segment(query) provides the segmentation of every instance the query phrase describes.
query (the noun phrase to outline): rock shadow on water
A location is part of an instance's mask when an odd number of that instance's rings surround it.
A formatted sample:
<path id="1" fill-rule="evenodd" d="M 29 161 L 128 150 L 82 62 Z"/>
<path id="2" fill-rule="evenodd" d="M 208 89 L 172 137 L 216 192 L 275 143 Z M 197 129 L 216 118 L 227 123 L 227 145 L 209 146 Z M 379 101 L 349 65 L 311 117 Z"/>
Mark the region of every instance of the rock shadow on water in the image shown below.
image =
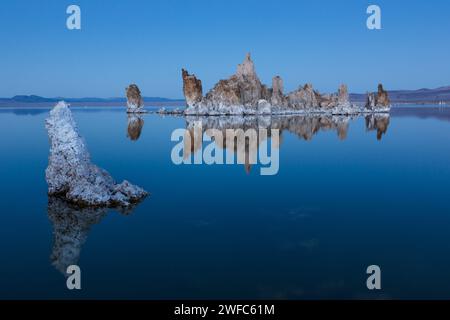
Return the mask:
<path id="1" fill-rule="evenodd" d="M 77 265 L 80 258 L 81 251 L 84 244 L 87 240 L 90 231 L 93 226 L 99 224 L 107 216 L 111 209 L 104 207 L 81 207 L 55 196 L 48 197 L 48 205 L 47 210 L 49 219 L 53 226 L 53 246 L 50 258 L 51 263 L 58 271 L 67 276 L 66 271 L 68 266 L 73 265 Z M 114 209 L 123 215 L 130 215 L 137 205 L 126 207 Z"/>
<path id="2" fill-rule="evenodd" d="M 140 137 L 145 123 L 143 118 L 141 115 L 137 114 L 129 113 L 128 115 L 128 119 L 127 136 L 131 141 L 135 141 L 139 140 Z"/>

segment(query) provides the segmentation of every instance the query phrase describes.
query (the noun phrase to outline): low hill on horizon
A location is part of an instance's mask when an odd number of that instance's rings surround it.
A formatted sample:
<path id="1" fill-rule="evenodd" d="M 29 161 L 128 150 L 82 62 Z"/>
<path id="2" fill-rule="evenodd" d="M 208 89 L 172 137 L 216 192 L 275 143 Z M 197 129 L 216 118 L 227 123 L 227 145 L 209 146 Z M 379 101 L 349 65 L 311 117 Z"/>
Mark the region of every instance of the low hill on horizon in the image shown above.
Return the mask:
<path id="1" fill-rule="evenodd" d="M 42 106 L 50 106 L 58 102 L 63 100 L 75 106 L 126 106 L 126 98 L 122 98 L 118 97 L 114 98 L 99 98 L 95 97 L 75 98 L 71 98 L 59 97 L 49 98 L 36 95 L 18 95 L 11 98 L 0 98 L 0 107 L 15 107 L 35 105 Z M 173 99 L 158 97 L 143 97 L 144 101 L 147 105 L 162 106 L 181 106 L 185 104 L 185 99 Z"/>
<path id="2" fill-rule="evenodd" d="M 438 103 L 442 101 L 449 103 L 450 101 L 450 86 L 445 86 L 434 89 L 430 89 L 424 88 L 416 90 L 394 90 L 388 91 L 389 96 L 392 103 L 416 103 L 420 104 L 429 103 Z M 366 94 L 350 94 L 350 100 L 353 102 L 364 102 L 366 99 Z"/>
<path id="3" fill-rule="evenodd" d="M 0 98 L 0 101 L 9 101 L 29 103 L 52 102 L 57 102 L 63 100 L 67 102 L 126 102 L 126 98 L 115 97 L 109 98 L 86 97 L 82 98 L 69 98 L 59 97 L 49 98 L 36 95 L 17 95 L 11 98 Z M 144 101 L 154 102 L 155 101 L 159 102 L 178 101 L 184 101 L 184 99 L 173 99 L 158 97 L 143 97 Z"/>

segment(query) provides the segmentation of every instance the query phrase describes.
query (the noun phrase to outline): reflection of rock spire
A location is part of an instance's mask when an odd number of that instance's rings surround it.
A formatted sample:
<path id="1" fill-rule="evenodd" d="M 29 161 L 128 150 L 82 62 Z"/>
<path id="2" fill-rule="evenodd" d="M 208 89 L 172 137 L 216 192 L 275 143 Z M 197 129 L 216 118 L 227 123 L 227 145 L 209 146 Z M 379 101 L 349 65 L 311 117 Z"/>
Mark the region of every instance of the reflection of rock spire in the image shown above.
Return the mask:
<path id="1" fill-rule="evenodd" d="M 226 129 L 241 129 L 245 131 L 248 129 L 268 128 L 268 138 L 272 129 L 279 129 L 281 134 L 285 130 L 290 132 L 305 140 L 311 140 L 319 132 L 333 130 L 337 132 L 339 138 L 342 140 L 346 139 L 350 121 L 353 117 L 343 116 L 307 116 L 303 115 L 301 116 L 260 116 L 254 117 L 250 116 L 244 117 L 212 117 L 190 116 L 186 117 L 188 130 L 190 130 L 192 135 L 194 122 L 201 123 L 203 132 L 209 129 L 214 129 L 222 131 L 223 135 L 223 142 L 217 140 L 216 143 L 221 149 L 228 148 L 227 145 L 236 146 L 231 141 L 227 141 Z M 256 150 L 247 144 L 247 151 L 257 153 L 257 148 Z M 198 151 L 201 147 L 198 142 L 194 149 Z M 273 147 L 279 147 L 277 144 Z M 234 149 L 229 151 L 238 151 Z M 383 118 L 383 115 L 378 116 Z"/>
<path id="2" fill-rule="evenodd" d="M 53 225 L 54 244 L 50 258 L 52 265 L 63 274 L 66 274 L 67 266 L 79 264 L 78 262 L 83 244 L 86 242 L 89 233 L 92 226 L 101 222 L 108 212 L 108 208 L 81 208 L 67 202 L 57 197 L 49 197 L 48 202 L 48 216 Z M 120 212 L 129 215 L 134 207 L 130 207 Z"/>
<path id="3" fill-rule="evenodd" d="M 53 250 L 50 258 L 53 266 L 65 275 L 68 265 L 76 265 L 79 259 L 81 248 L 85 242 L 91 226 L 100 222 L 103 217 L 107 214 L 108 209 L 104 208 L 78 208 L 68 203 L 61 199 L 54 197 L 49 197 L 48 202 L 48 215 L 53 224 L 54 231 L 54 241 Z"/>
<path id="4" fill-rule="evenodd" d="M 137 141 L 141 135 L 142 129 L 144 125 L 144 121 L 142 117 L 140 115 L 136 114 L 129 113 L 128 116 L 128 120 L 127 137 L 131 139 L 129 140 L 136 141 Z"/>
<path id="5" fill-rule="evenodd" d="M 216 146 L 221 149 L 232 153 L 237 156 L 237 163 L 243 164 L 247 173 L 250 173 L 252 165 L 256 163 L 252 159 L 258 159 L 258 152 L 261 144 L 270 138 L 271 147 L 279 149 L 282 139 L 284 130 L 296 135 L 300 138 L 308 141 L 313 139 L 315 135 L 322 131 L 331 131 L 336 132 L 339 139 L 343 140 L 347 139 L 348 132 L 351 120 L 355 119 L 358 116 L 316 115 L 291 115 L 289 116 L 248 116 L 244 117 L 230 116 L 223 117 L 219 116 L 215 117 L 203 116 L 186 116 L 186 131 L 184 139 L 185 146 L 184 151 L 184 159 L 188 159 L 195 152 L 202 150 L 202 136 L 205 134 L 210 137 L 209 141 L 213 140 Z M 389 114 L 371 114 L 366 117 L 366 125 L 369 130 L 378 130 L 377 135 L 379 140 L 386 133 L 389 122 Z M 249 129 L 255 129 L 256 135 L 256 139 L 245 139 L 245 144 L 237 144 L 236 130 L 240 130 L 242 135 Z M 274 129 L 279 131 L 279 139 L 273 139 L 272 134 Z M 264 136 L 261 136 L 260 128 L 266 128 L 268 133 Z M 227 129 L 232 129 L 233 135 L 227 135 Z M 345 89 L 343 86 L 341 91 L 345 94 Z M 217 137 L 213 132 L 220 132 Z M 250 141 L 256 141 L 256 143 L 250 143 Z M 194 139 L 194 135 L 199 138 Z"/>
<path id="6" fill-rule="evenodd" d="M 381 140 L 383 135 L 385 135 L 387 131 L 388 127 L 390 123 L 390 116 L 386 114 L 372 114 L 365 117 L 366 127 L 368 131 L 372 131 L 376 130 L 377 132 L 377 140 Z"/>

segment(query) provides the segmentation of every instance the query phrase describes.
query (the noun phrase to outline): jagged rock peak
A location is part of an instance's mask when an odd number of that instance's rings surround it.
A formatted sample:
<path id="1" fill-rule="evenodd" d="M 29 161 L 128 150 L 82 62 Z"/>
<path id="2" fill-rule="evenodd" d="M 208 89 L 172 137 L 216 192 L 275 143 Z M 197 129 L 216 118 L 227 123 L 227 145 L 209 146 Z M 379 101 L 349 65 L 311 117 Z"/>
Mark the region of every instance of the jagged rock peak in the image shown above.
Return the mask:
<path id="1" fill-rule="evenodd" d="M 384 107 L 388 107 L 390 104 L 390 100 L 388 94 L 388 92 L 383 89 L 383 85 L 381 84 L 378 85 L 377 101 L 377 105 Z"/>
<path id="2" fill-rule="evenodd" d="M 127 207 L 145 197 L 148 193 L 141 188 L 133 185 L 127 181 L 117 184 L 109 173 L 91 163 L 90 156 L 84 141 L 78 133 L 78 129 L 68 105 L 64 102 L 59 102 L 51 111 L 46 123 L 50 144 L 49 164 L 46 170 L 46 179 L 48 186 L 48 195 L 57 196 L 73 204 L 85 207 Z"/>
<path id="3" fill-rule="evenodd" d="M 271 104 L 274 106 L 281 107 L 285 105 L 284 88 L 283 79 L 279 76 L 274 76 L 272 80 L 272 89 Z"/>
<path id="4" fill-rule="evenodd" d="M 341 106 L 349 106 L 350 104 L 349 99 L 349 95 L 347 85 L 343 84 L 341 84 L 338 90 L 338 105 Z"/>
<path id="5" fill-rule="evenodd" d="M 283 94 L 284 88 L 284 86 L 282 78 L 279 76 L 274 76 L 272 80 L 273 94 L 281 95 L 281 97 L 284 93 Z"/>
<path id="6" fill-rule="evenodd" d="M 127 106 L 127 112 L 132 113 L 140 113 L 144 112 L 144 102 L 140 90 L 136 84 L 131 84 L 126 88 Z"/>
<path id="7" fill-rule="evenodd" d="M 195 75 L 191 74 L 189 74 L 187 70 L 183 69 L 182 68 L 183 90 L 186 101 L 188 105 L 194 105 L 202 101 L 203 95 L 202 83 L 201 80 L 197 79 Z"/>
<path id="8" fill-rule="evenodd" d="M 365 108 L 369 110 L 378 110 L 389 109 L 390 107 L 390 100 L 388 94 L 388 92 L 383 89 L 383 85 L 379 83 L 377 93 L 369 93 L 367 94 L 367 98 Z"/>
<path id="9" fill-rule="evenodd" d="M 247 53 L 246 57 L 242 64 L 239 64 L 237 68 L 236 76 L 241 77 L 257 77 L 256 74 L 254 64 L 252 60 L 251 61 L 251 57 L 250 53 Z"/>
<path id="10" fill-rule="evenodd" d="M 341 85 L 336 93 L 322 95 L 309 83 L 287 94 L 283 93 L 283 80 L 277 76 L 272 79 L 272 89 L 262 84 L 257 75 L 250 54 L 247 55 L 243 62 L 238 65 L 236 73 L 227 79 L 221 80 L 203 97 L 202 92 L 201 81 L 183 69 L 183 88 L 188 108 L 183 112 L 187 115 L 241 115 L 264 114 L 268 113 L 275 114 L 305 113 L 327 113 L 336 115 L 353 114 L 361 112 L 387 112 L 390 108 L 387 95 L 382 89 L 379 94 L 379 102 L 382 106 L 378 108 L 363 108 L 357 105 L 350 103 L 348 90 L 346 85 Z"/>

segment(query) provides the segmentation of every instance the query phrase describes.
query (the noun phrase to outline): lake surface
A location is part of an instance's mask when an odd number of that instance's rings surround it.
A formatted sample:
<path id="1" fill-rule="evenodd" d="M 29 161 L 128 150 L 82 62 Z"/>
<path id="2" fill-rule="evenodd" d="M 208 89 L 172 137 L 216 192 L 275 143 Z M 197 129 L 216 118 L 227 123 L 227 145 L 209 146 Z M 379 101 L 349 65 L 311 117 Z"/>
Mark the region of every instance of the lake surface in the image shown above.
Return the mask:
<path id="1" fill-rule="evenodd" d="M 109 209 L 85 210 L 70 207 L 58 199 L 48 199 L 45 177 L 49 148 L 45 124 L 49 109 L 0 109 L 0 191 L 2 206 L 0 217 L 0 298 L 181 299 L 199 298 L 242 299 L 285 298 L 289 299 L 420 298 L 450 298 L 450 109 L 429 107 L 393 108 L 390 118 L 355 117 L 351 119 L 318 117 L 268 118 L 262 122 L 280 130 L 278 174 L 265 176 L 260 174 L 260 165 L 175 165 L 171 159 L 172 148 L 177 144 L 170 139 L 174 129 L 185 128 L 191 122 L 183 117 L 149 114 L 130 122 L 123 108 L 73 108 L 74 116 L 90 151 L 93 163 L 105 169 L 119 182 L 125 179 L 144 188 L 152 194 L 128 213 Z M 64 267 L 69 263 L 77 263 L 82 271 L 82 291 L 67 291 Z M 371 265 L 380 265 L 382 290 L 374 292 L 366 288 L 366 268 Z M 203 118 L 208 127 L 221 129 L 258 126 L 261 120 L 209 122 Z"/>

